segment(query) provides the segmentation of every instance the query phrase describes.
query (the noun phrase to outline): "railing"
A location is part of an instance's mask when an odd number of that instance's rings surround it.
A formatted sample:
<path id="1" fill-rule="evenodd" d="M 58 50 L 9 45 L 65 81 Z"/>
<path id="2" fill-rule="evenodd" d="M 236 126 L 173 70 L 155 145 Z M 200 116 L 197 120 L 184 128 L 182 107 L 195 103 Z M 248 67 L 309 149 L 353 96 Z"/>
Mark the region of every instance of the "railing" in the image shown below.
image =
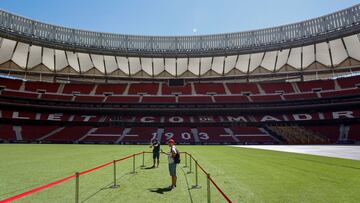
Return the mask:
<path id="1" fill-rule="evenodd" d="M 141 152 L 131 155 L 115 160 L 106 163 L 87 170 L 82 171 L 61 179 L 55 181 L 41 186 L 24 192 L 19 194 L 0 201 L 0 203 L 8 203 L 25 197 L 30 195 L 52 187 L 70 180 L 75 179 L 75 197 L 74 199 L 76 203 L 80 202 L 80 197 L 79 193 L 80 189 L 80 176 L 82 176 L 95 171 L 103 168 L 110 165 L 113 165 L 113 183 L 111 188 L 115 188 L 119 187 L 117 183 L 117 173 L 116 166 L 117 162 L 120 162 L 131 158 L 133 159 L 132 170 L 133 175 L 136 173 L 136 169 L 135 165 L 136 165 L 135 157 L 142 154 L 142 167 L 144 167 L 145 159 L 145 154 L 153 152 Z M 194 159 L 192 155 L 186 152 L 182 152 L 185 154 L 185 168 L 188 164 L 187 157 L 189 156 L 190 173 L 192 173 L 192 162 L 195 161 L 195 172 L 196 184 L 194 188 L 199 188 L 198 179 L 198 167 L 202 170 L 207 177 L 207 202 L 209 203 L 211 202 L 210 187 L 210 181 L 226 200 L 228 202 L 232 202 L 219 187 L 215 182 L 210 176 L 210 174 L 206 172 L 202 166 L 198 164 L 197 160 Z"/>
<path id="2" fill-rule="evenodd" d="M 303 39 L 307 39 L 321 35 L 326 35 L 330 33 L 337 32 L 359 25 L 360 19 L 360 3 L 354 6 L 331 14 L 297 23 L 264 29 L 242 32 L 211 35 L 191 36 L 144 36 L 126 35 L 88 31 L 57 26 L 36 21 L 15 15 L 4 11 L 0 11 L 0 29 L 4 32 L 20 35 L 34 40 L 47 42 L 47 44 L 56 43 L 73 47 L 78 47 L 114 51 L 127 52 L 131 51 L 136 52 L 167 53 L 189 53 L 202 51 L 233 50 L 238 50 L 251 47 L 265 46 L 273 44 L 280 44 Z"/>

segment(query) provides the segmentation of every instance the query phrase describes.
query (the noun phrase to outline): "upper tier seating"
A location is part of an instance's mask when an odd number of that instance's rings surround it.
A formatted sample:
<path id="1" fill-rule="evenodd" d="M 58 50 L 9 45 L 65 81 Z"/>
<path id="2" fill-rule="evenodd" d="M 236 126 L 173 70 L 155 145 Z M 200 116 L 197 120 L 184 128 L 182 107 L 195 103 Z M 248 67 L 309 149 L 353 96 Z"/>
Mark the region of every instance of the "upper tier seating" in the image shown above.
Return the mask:
<path id="1" fill-rule="evenodd" d="M 246 103 L 249 102 L 248 98 L 246 96 L 238 95 L 215 95 L 214 98 L 215 102 L 218 103 L 244 103 L 242 102 Z"/>
<path id="2" fill-rule="evenodd" d="M 162 95 L 166 95 L 179 94 L 192 95 L 191 84 L 189 83 L 183 86 L 175 86 L 177 87 L 170 86 L 167 84 L 162 84 Z"/>
<path id="3" fill-rule="evenodd" d="M 310 92 L 312 93 L 301 93 L 289 94 L 285 94 L 282 96 L 286 99 L 284 100 L 304 100 L 313 99 L 317 99 L 318 97 L 316 93 Z"/>
<path id="4" fill-rule="evenodd" d="M 143 93 L 143 94 L 147 94 L 156 95 L 158 93 L 159 87 L 159 83 L 131 83 L 128 92 L 129 95 L 135 95 Z"/>
<path id="5" fill-rule="evenodd" d="M 224 85 L 226 85 L 231 93 L 232 94 L 240 94 L 245 93 L 258 94 L 260 93 L 258 88 L 256 84 L 254 83 L 227 83 Z"/>
<path id="6" fill-rule="evenodd" d="M 108 96 L 105 101 L 107 103 L 138 103 L 140 99 L 140 97 L 138 96 Z"/>
<path id="7" fill-rule="evenodd" d="M 48 100 L 63 101 L 72 101 L 73 96 L 71 95 L 54 94 L 53 94 L 42 94 L 41 97 L 41 99 Z"/>
<path id="8" fill-rule="evenodd" d="M 65 84 L 64 88 L 62 93 L 67 94 L 79 93 L 82 94 L 90 94 L 93 89 L 94 89 L 94 85 L 92 84 Z"/>
<path id="9" fill-rule="evenodd" d="M 341 90 L 335 91 L 321 92 L 321 97 L 338 97 L 354 95 L 360 95 L 360 88 L 355 88 L 357 89 L 353 89 Z"/>
<path id="10" fill-rule="evenodd" d="M 281 99 L 280 95 L 253 95 L 249 97 L 255 102 L 271 101 L 281 101 Z"/>
<path id="11" fill-rule="evenodd" d="M 21 86 L 23 81 L 21 80 L 14 79 L 0 78 L 0 86 L 2 86 L 6 88 L 7 89 L 19 90 Z"/>
<path id="12" fill-rule="evenodd" d="M 343 88 L 352 88 L 356 86 L 356 84 L 360 85 L 360 75 L 351 77 L 343 78 L 338 78 L 337 81 L 340 87 Z"/>
<path id="13" fill-rule="evenodd" d="M 40 90 L 47 92 L 56 93 L 58 91 L 60 84 L 58 83 L 40 82 L 35 82 L 29 81 L 25 83 L 25 90 L 28 91 L 36 92 Z"/>
<path id="14" fill-rule="evenodd" d="M 143 103 L 175 103 L 176 101 L 176 100 L 175 96 L 144 96 L 142 100 Z"/>
<path id="15" fill-rule="evenodd" d="M 75 97 L 75 101 L 79 102 L 83 102 L 87 103 L 85 102 L 94 103 L 101 103 L 104 99 L 106 97 L 102 96 L 92 96 L 84 95 L 80 95 Z"/>
<path id="16" fill-rule="evenodd" d="M 9 90 L 3 90 L 1 93 L 1 95 L 6 96 L 12 97 L 25 98 L 34 99 L 38 98 L 39 94 L 38 93 L 30 92 L 17 91 Z"/>
<path id="17" fill-rule="evenodd" d="M 123 94 L 127 86 L 127 84 L 112 84 L 108 83 L 110 84 L 101 84 L 97 85 L 97 87 L 95 93 L 96 94 L 112 93 L 113 94 Z"/>
<path id="18" fill-rule="evenodd" d="M 211 93 L 220 94 L 224 94 L 226 93 L 225 90 L 223 83 L 194 83 L 194 87 L 196 92 L 196 94 L 207 94 Z"/>
<path id="19" fill-rule="evenodd" d="M 208 96 L 203 95 L 199 96 L 179 96 L 178 98 L 178 102 L 181 103 L 212 103 L 211 96 Z"/>
<path id="20" fill-rule="evenodd" d="M 266 93 L 270 94 L 271 93 L 280 93 L 278 92 L 285 93 L 293 93 L 294 91 L 294 90 L 291 83 L 287 83 L 284 82 L 280 83 L 265 83 L 260 85 L 261 87 L 265 92 Z"/>
<path id="21" fill-rule="evenodd" d="M 296 83 L 298 87 L 301 92 L 310 92 L 314 90 L 315 89 L 321 89 L 322 91 L 327 90 L 333 90 L 335 89 L 335 85 L 334 80 L 318 80 L 314 81 L 298 82 Z"/>

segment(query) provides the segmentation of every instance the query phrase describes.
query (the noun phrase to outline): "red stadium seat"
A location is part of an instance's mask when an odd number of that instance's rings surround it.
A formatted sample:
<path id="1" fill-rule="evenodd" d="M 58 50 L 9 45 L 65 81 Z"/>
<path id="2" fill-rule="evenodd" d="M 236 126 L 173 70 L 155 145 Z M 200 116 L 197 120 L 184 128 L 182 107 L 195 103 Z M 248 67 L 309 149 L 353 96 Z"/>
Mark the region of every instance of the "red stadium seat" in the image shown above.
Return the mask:
<path id="1" fill-rule="evenodd" d="M 97 86 L 95 94 L 114 93 L 112 94 L 123 94 L 127 86 L 127 84 L 112 84 L 108 83 L 110 84 L 101 84 L 97 85 Z"/>
<path id="2" fill-rule="evenodd" d="M 6 89 L 19 90 L 21 86 L 23 81 L 22 80 L 14 79 L 0 78 L 0 86 L 2 86 L 6 88 Z"/>
<path id="3" fill-rule="evenodd" d="M 159 87 L 159 83 L 131 83 L 129 89 L 128 94 L 130 95 L 134 95 L 142 93 L 146 94 L 155 95 L 158 93 Z"/>
<path id="4" fill-rule="evenodd" d="M 314 90 L 315 89 L 321 89 L 322 91 L 327 90 L 333 90 L 335 89 L 335 85 L 334 80 L 316 80 L 314 81 L 298 82 L 296 83 L 298 87 L 301 92 L 310 92 Z"/>
<path id="5" fill-rule="evenodd" d="M 144 96 L 142 100 L 142 103 L 175 103 L 176 101 L 176 100 L 175 96 Z"/>
<path id="6" fill-rule="evenodd" d="M 246 96 L 238 95 L 226 95 L 218 96 L 220 95 L 215 95 L 214 98 L 216 103 L 245 103 L 249 102 L 248 98 Z"/>
<path id="7" fill-rule="evenodd" d="M 280 92 L 285 93 L 293 93 L 294 91 L 294 90 L 291 83 L 283 82 L 281 83 L 266 83 L 260 84 L 260 85 L 265 92 L 266 93 L 268 94 Z"/>
<path id="8" fill-rule="evenodd" d="M 337 81 L 341 88 L 352 88 L 356 87 L 356 84 L 360 85 L 360 75 L 351 77 L 343 78 L 338 78 Z"/>
<path id="9" fill-rule="evenodd" d="M 185 95 L 191 95 L 192 93 L 191 86 L 190 84 L 186 84 L 185 86 L 178 87 L 178 86 L 176 87 L 168 86 L 168 84 L 163 84 L 162 87 L 162 95 L 169 95 L 179 93 Z"/>
<path id="10" fill-rule="evenodd" d="M 80 94 L 90 94 L 93 89 L 94 89 L 94 85 L 92 84 L 65 84 L 64 88 L 62 93 L 67 94 L 79 93 Z"/>
<path id="11" fill-rule="evenodd" d="M 179 96 L 178 98 L 178 102 L 181 103 L 212 103 L 211 96 Z"/>
<path id="12" fill-rule="evenodd" d="M 37 92 L 39 90 L 44 90 L 46 92 L 56 93 L 58 91 L 60 84 L 58 83 L 40 82 L 33 82 L 29 81 L 25 83 L 25 90 L 28 91 Z"/>
<path id="13" fill-rule="evenodd" d="M 254 83 L 225 83 L 225 84 L 228 88 L 232 94 L 240 94 L 245 93 L 258 94 L 260 93 L 258 88 L 256 84 Z"/>
<path id="14" fill-rule="evenodd" d="M 2 96 L 5 96 L 19 98 L 23 98 L 34 99 L 38 98 L 39 94 L 38 93 L 28 92 L 19 91 L 7 90 L 3 90 L 1 93 Z"/>
<path id="15" fill-rule="evenodd" d="M 105 101 L 107 103 L 138 103 L 140 98 L 139 96 L 108 96 Z"/>
<path id="16" fill-rule="evenodd" d="M 194 83 L 194 87 L 196 92 L 196 94 L 207 94 L 211 93 L 220 94 L 224 94 L 226 93 L 225 90 L 223 83 Z"/>

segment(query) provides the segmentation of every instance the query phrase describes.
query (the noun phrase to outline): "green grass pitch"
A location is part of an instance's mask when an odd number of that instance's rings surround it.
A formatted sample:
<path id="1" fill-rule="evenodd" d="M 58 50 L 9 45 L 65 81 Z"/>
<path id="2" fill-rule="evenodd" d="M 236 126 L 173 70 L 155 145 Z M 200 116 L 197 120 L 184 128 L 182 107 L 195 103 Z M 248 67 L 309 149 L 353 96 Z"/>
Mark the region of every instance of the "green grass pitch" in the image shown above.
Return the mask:
<path id="1" fill-rule="evenodd" d="M 234 202 L 360 202 L 360 161 L 324 157 L 271 151 L 240 148 L 225 146 L 185 146 L 179 145 L 178 149 L 182 152 L 186 151 L 193 154 L 201 165 L 209 172 L 215 181 L 231 199 Z M 142 151 L 149 151 L 148 146 L 140 145 L 64 145 L 0 144 L 0 200 L 53 181 L 113 160 Z M 114 189 L 110 188 L 113 181 L 113 169 L 112 165 L 80 177 L 80 202 L 206 202 L 206 179 L 204 174 L 199 171 L 199 181 L 200 189 L 190 189 L 195 183 L 195 173 L 188 174 L 190 168 L 184 168 L 185 156 L 181 157 L 182 162 L 177 168 L 178 186 L 170 192 L 162 189 L 170 185 L 166 156 L 161 156 L 160 167 L 155 169 L 145 169 L 141 167 L 142 157 L 141 155 L 136 158 L 136 173 L 132 175 L 132 159 L 117 163 L 117 181 L 120 187 Z M 75 190 L 75 179 L 68 181 L 23 198 L 16 202 L 74 202 Z M 226 202 L 212 185 L 211 190 L 211 202 Z M 152 159 L 151 154 L 146 154 L 144 164 L 148 167 L 152 165 Z M 167 146 L 162 146 L 165 151 L 169 150 Z"/>

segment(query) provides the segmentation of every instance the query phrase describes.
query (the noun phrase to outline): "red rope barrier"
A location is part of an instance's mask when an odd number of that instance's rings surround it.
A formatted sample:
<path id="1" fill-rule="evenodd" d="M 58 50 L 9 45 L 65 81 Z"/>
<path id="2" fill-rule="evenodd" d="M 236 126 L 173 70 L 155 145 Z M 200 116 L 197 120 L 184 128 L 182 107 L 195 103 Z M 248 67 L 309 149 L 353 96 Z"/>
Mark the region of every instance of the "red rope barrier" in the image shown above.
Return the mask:
<path id="1" fill-rule="evenodd" d="M 215 182 L 211 177 L 208 177 L 208 174 L 202 166 L 198 163 L 199 168 L 201 169 L 210 180 L 216 188 L 222 195 L 227 201 L 227 202 L 232 203 L 232 202 L 226 195 L 218 186 Z M 192 158 L 194 157 L 190 154 L 186 152 L 185 153 L 189 155 L 190 155 L 191 159 Z"/>
<path id="2" fill-rule="evenodd" d="M 7 203 L 21 198 L 26 196 L 40 191 L 45 189 L 56 185 L 69 180 L 74 178 L 75 176 L 76 175 L 72 175 L 67 177 L 56 181 L 39 187 L 25 192 L 9 198 L 4 200 L 1 200 L 0 203 Z"/>
<path id="3" fill-rule="evenodd" d="M 232 202 L 226 195 L 218 186 L 211 177 L 208 177 L 213 184 L 216 188 L 222 195 L 227 201 L 227 202 L 232 203 Z"/>
<path id="4" fill-rule="evenodd" d="M 40 191 L 45 189 L 56 185 L 74 178 L 75 176 L 76 175 L 72 175 L 65 178 L 52 182 L 34 189 L 29 190 L 20 194 L 14 196 L 4 200 L 0 200 L 0 203 L 7 203 L 21 198 Z M 106 163 L 90 169 L 83 171 L 79 173 L 80 175 L 84 175 L 107 166 L 113 163 L 113 161 Z M 116 160 L 114 161 L 117 162 L 139 155 L 144 153 L 142 152 L 135 154 Z"/>

